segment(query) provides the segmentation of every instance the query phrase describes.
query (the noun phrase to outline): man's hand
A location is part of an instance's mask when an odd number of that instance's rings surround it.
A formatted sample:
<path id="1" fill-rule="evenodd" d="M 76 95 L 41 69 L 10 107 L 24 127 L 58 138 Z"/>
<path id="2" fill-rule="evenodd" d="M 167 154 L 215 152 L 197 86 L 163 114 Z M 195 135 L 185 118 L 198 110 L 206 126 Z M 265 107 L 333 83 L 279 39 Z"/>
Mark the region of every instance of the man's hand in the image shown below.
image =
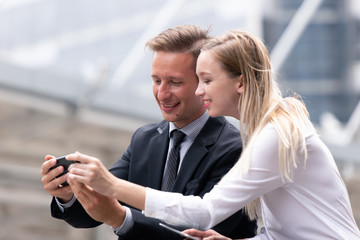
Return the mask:
<path id="1" fill-rule="evenodd" d="M 94 191 L 94 190 L 82 183 L 74 181 L 70 181 L 69 184 L 77 199 L 82 205 L 86 211 L 93 219 L 97 221 L 102 222 L 114 228 L 120 227 L 123 223 L 126 214 L 126 210 L 116 199 L 108 197 Z"/>
<path id="2" fill-rule="evenodd" d="M 45 158 L 45 162 L 42 164 L 41 173 L 42 178 L 41 181 L 43 185 L 45 190 L 51 195 L 58 198 L 61 202 L 65 203 L 71 200 L 73 193 L 70 187 L 68 186 L 61 186 L 61 183 L 65 182 L 67 179 L 67 174 L 64 175 L 58 178 L 56 178 L 58 175 L 64 172 L 64 167 L 60 166 L 52 170 L 49 169 L 54 166 L 55 166 L 56 162 L 55 157 L 53 156 L 47 155 Z"/>
<path id="3" fill-rule="evenodd" d="M 186 233 L 194 237 L 196 237 L 202 240 L 231 240 L 231 239 L 224 236 L 220 234 L 213 230 L 202 231 L 195 229 L 189 229 L 184 231 L 184 233 Z"/>

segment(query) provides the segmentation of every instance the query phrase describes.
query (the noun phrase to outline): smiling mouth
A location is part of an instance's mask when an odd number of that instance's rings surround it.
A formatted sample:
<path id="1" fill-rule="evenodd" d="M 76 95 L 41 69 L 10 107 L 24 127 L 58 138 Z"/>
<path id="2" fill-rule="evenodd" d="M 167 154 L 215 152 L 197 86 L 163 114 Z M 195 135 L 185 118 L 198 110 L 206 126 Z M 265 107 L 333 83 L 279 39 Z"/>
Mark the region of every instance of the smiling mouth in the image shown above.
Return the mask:
<path id="1" fill-rule="evenodd" d="M 180 103 L 175 103 L 177 104 L 162 104 L 162 109 L 165 111 L 170 111 L 177 107 Z"/>
<path id="2" fill-rule="evenodd" d="M 211 101 L 209 100 L 204 100 L 203 99 L 204 107 L 208 107 L 210 105 Z"/>

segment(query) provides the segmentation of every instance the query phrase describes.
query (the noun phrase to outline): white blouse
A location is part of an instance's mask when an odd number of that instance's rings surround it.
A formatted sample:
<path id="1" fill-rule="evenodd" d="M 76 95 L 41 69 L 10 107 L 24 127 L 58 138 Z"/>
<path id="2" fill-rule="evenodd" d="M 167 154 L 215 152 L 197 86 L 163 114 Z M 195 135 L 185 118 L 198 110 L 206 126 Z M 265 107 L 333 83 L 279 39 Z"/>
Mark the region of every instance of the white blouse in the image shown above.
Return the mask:
<path id="1" fill-rule="evenodd" d="M 256 138 L 252 154 L 252 161 L 248 172 L 241 176 L 233 174 L 231 177 L 224 179 L 202 198 L 195 196 L 184 196 L 180 194 L 163 192 L 151 189 L 146 189 L 145 215 L 164 220 L 170 224 L 196 228 L 203 230 L 208 229 L 224 220 L 256 198 L 260 197 L 262 216 L 264 226 L 262 239 L 274 239 L 278 240 L 287 239 L 342 239 L 360 239 L 360 233 L 353 216 L 349 198 L 346 188 L 330 152 L 317 135 L 315 131 L 311 131 L 306 140 L 308 155 L 306 162 L 299 162 L 297 168 L 292 170 L 292 182 L 284 182 L 281 177 L 278 159 L 278 136 L 273 126 L 269 123 Z"/>

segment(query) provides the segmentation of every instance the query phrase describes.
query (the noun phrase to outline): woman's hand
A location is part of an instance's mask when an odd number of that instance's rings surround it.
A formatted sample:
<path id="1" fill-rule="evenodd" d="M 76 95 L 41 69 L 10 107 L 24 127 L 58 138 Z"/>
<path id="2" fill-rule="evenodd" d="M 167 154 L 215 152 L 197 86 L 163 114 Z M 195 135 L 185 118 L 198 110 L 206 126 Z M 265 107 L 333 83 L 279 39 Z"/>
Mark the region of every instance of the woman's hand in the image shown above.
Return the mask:
<path id="1" fill-rule="evenodd" d="M 73 163 L 69 168 L 68 180 L 70 184 L 73 181 L 82 183 L 90 187 L 97 192 L 109 197 L 113 197 L 114 190 L 112 190 L 113 184 L 117 178 L 110 173 L 105 167 L 99 159 L 77 152 L 73 154 L 69 154 L 66 158 L 68 160 L 78 161 L 81 163 Z"/>
<path id="2" fill-rule="evenodd" d="M 81 163 L 76 163 L 72 164 L 69 168 L 68 178 L 68 182 L 71 186 L 78 182 L 87 185 L 91 189 L 101 194 L 118 200 L 128 204 L 134 207 L 139 209 L 144 210 L 145 206 L 145 201 L 146 191 L 145 187 L 120 179 L 116 177 L 108 171 L 99 159 L 77 152 L 73 154 L 69 154 L 66 158 L 68 160 L 78 161 Z"/>
<path id="3" fill-rule="evenodd" d="M 184 233 L 188 234 L 194 237 L 196 237 L 202 240 L 232 240 L 229 238 L 225 237 L 213 230 L 202 231 L 195 229 L 187 229 L 189 230 L 185 230 Z"/>

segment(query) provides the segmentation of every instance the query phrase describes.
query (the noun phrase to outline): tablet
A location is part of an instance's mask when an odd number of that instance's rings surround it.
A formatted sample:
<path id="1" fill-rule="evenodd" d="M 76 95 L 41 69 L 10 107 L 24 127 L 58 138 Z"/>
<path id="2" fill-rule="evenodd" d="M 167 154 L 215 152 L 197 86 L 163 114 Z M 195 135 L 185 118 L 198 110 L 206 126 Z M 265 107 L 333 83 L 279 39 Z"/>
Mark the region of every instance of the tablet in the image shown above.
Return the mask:
<path id="1" fill-rule="evenodd" d="M 160 226 L 166 228 L 168 230 L 178 234 L 179 235 L 186 238 L 193 240 L 199 240 L 198 238 L 191 236 L 178 230 L 164 224 L 160 223 L 159 224 Z"/>

